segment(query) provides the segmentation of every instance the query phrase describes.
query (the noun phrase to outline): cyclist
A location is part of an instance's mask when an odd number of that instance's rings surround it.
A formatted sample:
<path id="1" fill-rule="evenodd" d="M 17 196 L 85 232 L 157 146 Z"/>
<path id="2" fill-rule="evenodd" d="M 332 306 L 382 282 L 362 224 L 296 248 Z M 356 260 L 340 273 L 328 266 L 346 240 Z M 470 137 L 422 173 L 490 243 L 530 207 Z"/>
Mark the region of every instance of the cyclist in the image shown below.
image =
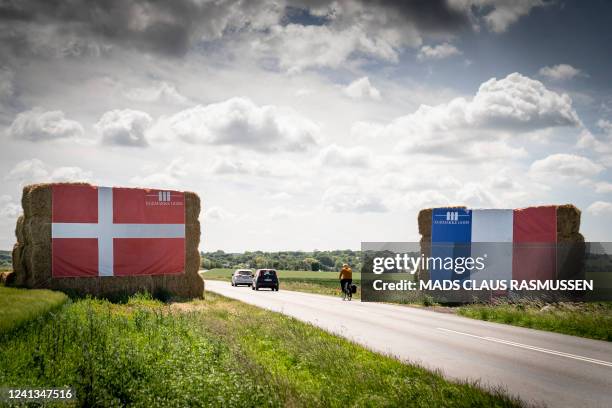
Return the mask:
<path id="1" fill-rule="evenodd" d="M 343 300 L 347 299 L 351 301 L 352 295 L 350 287 L 352 283 L 352 270 L 349 265 L 345 263 L 343 265 L 339 275 L 340 283 L 343 294 Z"/>

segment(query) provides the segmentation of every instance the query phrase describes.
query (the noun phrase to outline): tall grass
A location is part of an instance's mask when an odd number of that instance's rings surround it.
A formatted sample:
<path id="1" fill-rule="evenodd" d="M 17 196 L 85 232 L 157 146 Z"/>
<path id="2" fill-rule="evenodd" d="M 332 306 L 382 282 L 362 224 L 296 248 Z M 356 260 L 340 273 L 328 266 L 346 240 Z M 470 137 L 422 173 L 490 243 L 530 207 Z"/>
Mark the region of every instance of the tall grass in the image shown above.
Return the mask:
<path id="1" fill-rule="evenodd" d="M 0 386 L 25 387 L 74 387 L 80 406 L 248 407 L 269 406 L 312 407 L 395 407 L 399 406 L 492 407 L 520 406 L 520 402 L 497 392 L 488 392 L 473 385 L 450 382 L 437 374 L 367 350 L 355 344 L 294 319 L 209 293 L 206 300 L 168 305 L 144 295 L 132 297 L 124 304 L 114 304 L 103 300 L 85 299 L 69 302 L 46 319 L 34 320 L 0 337 Z"/>
<path id="2" fill-rule="evenodd" d="M 0 334 L 15 329 L 19 326 L 30 320 L 35 319 L 59 307 L 69 299 L 64 293 L 47 290 L 35 290 L 11 288 L 5 287 L 0 285 Z"/>
<path id="3" fill-rule="evenodd" d="M 351 342 L 289 317 L 254 307 L 216 295 L 209 295 L 205 305 L 206 311 L 198 316 L 207 331 L 214 332 L 227 344 L 231 344 L 248 364 L 253 372 L 270 379 L 270 386 L 280 395 L 286 406 L 325 407 L 398 407 L 402 406 L 419 407 L 469 407 L 520 406 L 520 402 L 497 392 L 488 392 L 470 384 L 460 384 L 447 381 L 441 376 L 414 365 L 404 364 L 393 358 L 377 354 Z"/>
<path id="4" fill-rule="evenodd" d="M 528 302 L 510 303 L 498 302 L 497 304 L 491 305 L 476 304 L 463 306 L 458 308 L 458 314 L 468 317 L 484 320 L 549 331 L 572 335 L 608 341 L 612 341 L 612 302 L 576 303 L 560 303 L 547 305 L 535 302 Z"/>
<path id="5" fill-rule="evenodd" d="M 171 313 L 168 308 L 157 304 L 153 308 L 149 299 L 141 305 L 133 301 L 122 307 L 103 301 L 88 299 L 67 305 L 45 324 L 31 323 L 9 338 L 5 338 L 0 353 L 0 386 L 56 387 L 67 386 L 74 387 L 81 406 L 132 406 L 139 407 L 162 406 L 244 406 L 279 405 L 273 396 L 266 395 L 257 379 L 249 376 L 236 364 L 227 345 L 209 336 L 204 336 L 189 314 Z"/>

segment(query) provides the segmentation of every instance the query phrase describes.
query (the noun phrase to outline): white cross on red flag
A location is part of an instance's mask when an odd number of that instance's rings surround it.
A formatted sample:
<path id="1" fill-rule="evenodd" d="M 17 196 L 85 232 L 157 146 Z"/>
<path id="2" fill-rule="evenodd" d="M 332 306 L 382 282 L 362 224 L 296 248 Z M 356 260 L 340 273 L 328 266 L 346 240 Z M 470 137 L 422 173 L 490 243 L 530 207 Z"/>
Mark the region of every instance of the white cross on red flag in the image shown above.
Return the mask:
<path id="1" fill-rule="evenodd" d="M 184 273 L 185 259 L 185 202 L 184 193 L 176 191 L 102 187 L 72 184 L 59 184 L 52 187 L 52 274 L 54 278 L 177 274 Z"/>

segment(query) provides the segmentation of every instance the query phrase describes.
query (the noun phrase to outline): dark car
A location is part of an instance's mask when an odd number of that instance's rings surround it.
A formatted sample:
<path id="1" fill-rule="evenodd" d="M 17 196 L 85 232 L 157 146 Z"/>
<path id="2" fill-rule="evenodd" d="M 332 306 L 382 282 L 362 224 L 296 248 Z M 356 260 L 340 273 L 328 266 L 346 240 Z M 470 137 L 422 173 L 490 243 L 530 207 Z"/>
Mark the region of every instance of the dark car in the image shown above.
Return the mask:
<path id="1" fill-rule="evenodd" d="M 253 290 L 258 290 L 261 288 L 269 288 L 278 292 L 279 288 L 279 282 L 276 270 L 272 269 L 258 269 L 255 273 L 253 280 L 252 286 L 251 286 Z"/>

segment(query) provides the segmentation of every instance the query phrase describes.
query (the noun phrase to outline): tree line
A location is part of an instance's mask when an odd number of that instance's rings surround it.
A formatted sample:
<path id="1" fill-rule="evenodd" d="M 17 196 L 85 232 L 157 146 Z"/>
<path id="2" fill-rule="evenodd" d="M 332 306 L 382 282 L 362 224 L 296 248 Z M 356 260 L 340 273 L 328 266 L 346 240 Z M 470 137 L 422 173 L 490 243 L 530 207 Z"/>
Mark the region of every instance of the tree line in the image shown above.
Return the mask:
<path id="1" fill-rule="evenodd" d="M 362 261 L 361 256 L 361 251 L 345 250 L 321 251 L 306 252 L 300 251 L 283 251 L 275 252 L 249 251 L 242 253 L 227 253 L 220 250 L 212 252 L 201 252 L 201 265 L 203 269 L 226 268 L 248 268 L 252 269 L 271 268 L 282 270 L 321 271 L 339 271 L 344 263 L 348 264 L 355 270 L 360 270 Z"/>

